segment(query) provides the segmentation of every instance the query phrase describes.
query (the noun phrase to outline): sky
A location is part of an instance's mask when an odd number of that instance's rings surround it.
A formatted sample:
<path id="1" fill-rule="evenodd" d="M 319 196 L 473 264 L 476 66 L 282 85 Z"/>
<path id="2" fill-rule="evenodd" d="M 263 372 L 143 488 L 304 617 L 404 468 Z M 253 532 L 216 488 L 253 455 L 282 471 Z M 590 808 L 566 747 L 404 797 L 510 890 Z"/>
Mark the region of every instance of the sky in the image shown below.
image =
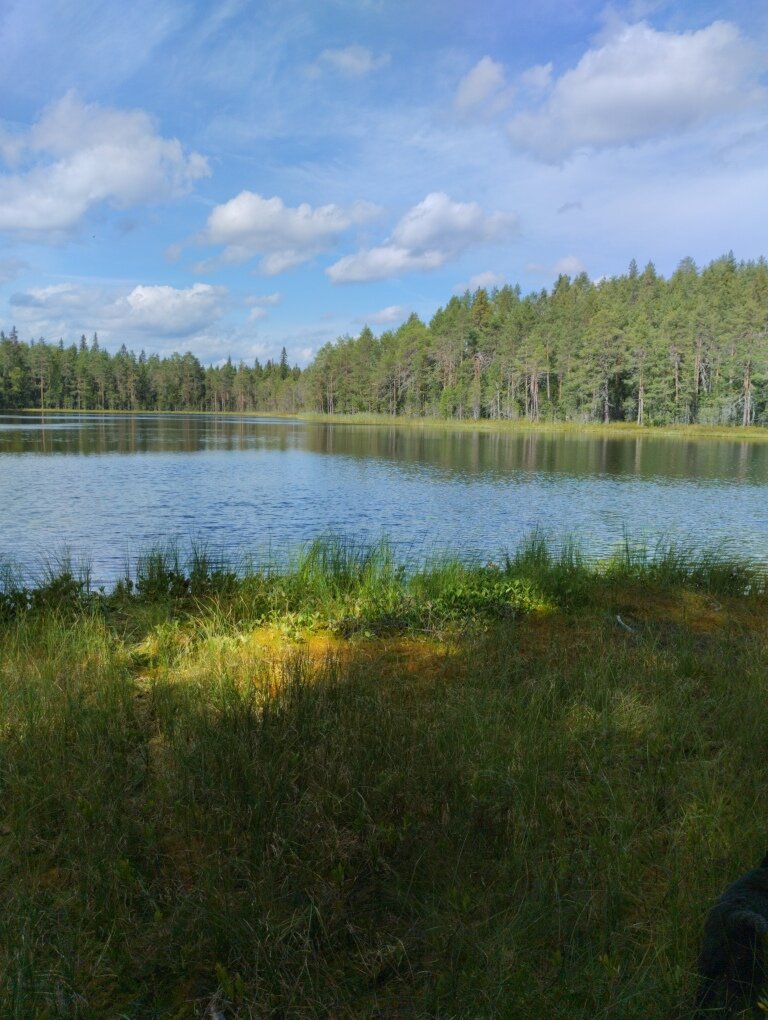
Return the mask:
<path id="1" fill-rule="evenodd" d="M 97 331 L 101 347 L 164 354 L 192 351 L 204 364 L 277 359 L 285 346 L 290 362 L 306 366 L 321 345 L 369 325 L 377 335 L 416 314 L 426 321 L 453 296 L 469 289 L 519 284 L 524 293 L 551 287 L 560 272 L 599 279 L 625 272 L 631 258 L 668 276 L 685 256 L 702 265 L 732 249 L 738 260 L 768 255 L 768 4 L 751 0 L 629 0 L 608 5 L 588 0 L 161 0 L 1 0 L 0 28 L 0 329 L 68 344 Z"/>

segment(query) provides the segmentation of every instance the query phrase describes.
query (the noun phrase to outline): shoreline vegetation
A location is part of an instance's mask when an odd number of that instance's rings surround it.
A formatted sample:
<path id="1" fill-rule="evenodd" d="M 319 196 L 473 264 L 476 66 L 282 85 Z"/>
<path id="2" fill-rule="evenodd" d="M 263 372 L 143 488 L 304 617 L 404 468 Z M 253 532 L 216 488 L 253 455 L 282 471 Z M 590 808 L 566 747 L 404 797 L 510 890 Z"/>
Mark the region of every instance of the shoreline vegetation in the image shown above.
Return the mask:
<path id="1" fill-rule="evenodd" d="M 284 347 L 278 360 L 204 364 L 189 350 L 166 357 L 128 350 L 124 343 L 114 354 L 102 348 L 97 333 L 74 342 L 20 339 L 15 328 L 0 334 L 0 406 L 8 408 L 58 406 L 74 410 L 185 411 L 375 414 L 449 420 L 657 425 L 751 426 L 768 424 L 768 261 L 737 262 L 731 252 L 702 268 L 686 257 L 667 280 L 649 262 L 642 271 L 633 260 L 625 274 L 594 282 L 583 273 L 573 278 L 561 274 L 553 287 L 523 296 L 519 286 L 477 290 L 453 297 L 426 322 L 413 313 L 399 326 L 376 335 L 366 325 L 357 336 L 346 335 L 320 345 L 307 368 L 291 367 Z"/>
<path id="2" fill-rule="evenodd" d="M 66 561 L 30 581 L 6 567 L 0 577 L 0 1013 L 16 1018 L 329 1018 L 464 1017 L 681 1018 L 690 1016 L 699 939 L 706 910 L 727 883 L 758 862 L 765 852 L 764 793 L 768 779 L 768 577 L 763 567 L 714 554 L 626 545 L 609 560 L 591 564 L 571 542 L 556 550 L 535 534 L 515 555 L 485 564 L 445 558 L 405 570 L 385 543 L 369 547 L 330 537 L 311 543 L 289 565 L 247 573 L 197 550 L 186 561 L 173 549 L 150 550 L 109 590 L 96 589 Z"/>
<path id="3" fill-rule="evenodd" d="M 311 424 L 341 425 L 414 429 L 439 429 L 463 431 L 506 432 L 531 434 L 582 434 L 615 438 L 642 438 L 725 439 L 731 441 L 759 441 L 768 439 L 768 427 L 761 425 L 706 425 L 696 424 L 638 425 L 633 422 L 570 422 L 491 419 L 452 419 L 424 416 L 369 414 L 362 412 L 338 413 L 282 412 L 256 409 L 252 411 L 138 411 L 93 409 L 85 411 L 69 408 L 45 408 L 25 407 L 0 409 L 0 414 L 71 415 L 82 415 L 102 417 L 149 416 L 189 416 L 222 417 L 233 420 L 260 417 L 282 421 L 298 421 Z"/>

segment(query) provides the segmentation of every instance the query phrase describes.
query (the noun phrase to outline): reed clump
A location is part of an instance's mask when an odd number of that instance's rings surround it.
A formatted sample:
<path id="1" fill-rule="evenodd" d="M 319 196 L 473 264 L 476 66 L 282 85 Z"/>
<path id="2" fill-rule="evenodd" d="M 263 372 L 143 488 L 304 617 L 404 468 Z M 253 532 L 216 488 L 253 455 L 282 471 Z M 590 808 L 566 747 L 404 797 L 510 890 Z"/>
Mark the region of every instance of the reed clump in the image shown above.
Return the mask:
<path id="1" fill-rule="evenodd" d="M 684 1017 L 695 982 L 693 970 L 703 915 L 716 892 L 765 853 L 764 793 L 768 779 L 768 683 L 764 576 L 757 567 L 672 550 L 627 548 L 607 563 L 591 565 L 573 544 L 555 551 L 537 536 L 517 554 L 486 565 L 444 559 L 406 569 L 385 544 L 370 548 L 332 538 L 305 549 L 291 565 L 244 572 L 200 553 L 187 562 L 170 549 L 148 554 L 122 582 L 102 592 L 76 573 L 30 585 L 11 570 L 0 575 L 0 1014 L 16 1018 L 299 1017 Z"/>

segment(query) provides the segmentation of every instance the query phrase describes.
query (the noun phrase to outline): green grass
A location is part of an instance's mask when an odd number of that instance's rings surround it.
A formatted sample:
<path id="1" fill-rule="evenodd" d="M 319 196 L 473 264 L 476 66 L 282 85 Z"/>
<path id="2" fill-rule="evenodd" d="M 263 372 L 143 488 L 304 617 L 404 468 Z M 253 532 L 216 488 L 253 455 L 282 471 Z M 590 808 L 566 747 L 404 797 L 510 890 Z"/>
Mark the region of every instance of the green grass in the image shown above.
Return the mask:
<path id="1" fill-rule="evenodd" d="M 557 553 L 535 537 L 517 556 L 493 566 L 446 560 L 405 571 L 385 544 L 372 548 L 330 539 L 305 549 L 289 567 L 241 573 L 198 550 L 187 563 L 172 549 L 150 551 L 113 591 L 100 592 L 67 564 L 30 587 L 12 570 L 0 574 L 0 1016 L 12 1018 L 250 1018 L 667 1018 L 687 1016 L 703 914 L 720 889 L 765 853 L 768 705 L 765 575 L 755 566 L 669 549 L 626 549 L 602 566 L 590 565 L 572 544 Z"/>
<path id="2" fill-rule="evenodd" d="M 289 414 L 265 412 L 267 417 L 297 419 L 310 422 L 349 425 L 473 431 L 578 434 L 584 433 L 615 438 L 636 438 L 660 436 L 665 438 L 702 439 L 755 440 L 759 441 L 768 438 L 768 429 L 762 425 L 743 426 L 735 425 L 671 424 L 649 424 L 639 425 L 631 421 L 602 422 L 542 420 L 536 423 L 523 418 L 513 419 L 465 418 L 461 419 L 410 415 L 390 415 L 359 412 L 353 413 L 325 414 L 304 412 Z"/>

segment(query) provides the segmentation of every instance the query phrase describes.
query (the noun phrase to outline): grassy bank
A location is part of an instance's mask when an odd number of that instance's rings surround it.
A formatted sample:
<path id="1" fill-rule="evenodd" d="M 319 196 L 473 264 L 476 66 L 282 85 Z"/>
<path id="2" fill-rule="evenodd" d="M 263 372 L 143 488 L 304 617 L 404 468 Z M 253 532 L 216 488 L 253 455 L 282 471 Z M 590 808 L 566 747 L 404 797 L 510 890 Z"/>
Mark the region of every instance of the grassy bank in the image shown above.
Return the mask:
<path id="1" fill-rule="evenodd" d="M 294 413 L 270 411 L 226 412 L 194 411 L 161 411 L 89 410 L 85 412 L 71 409 L 31 408 L 23 409 L 23 413 L 101 416 L 150 415 L 186 416 L 191 414 L 209 417 L 242 418 L 265 417 L 278 420 L 301 421 L 322 424 L 395 427 L 409 429 L 443 429 L 455 431 L 515 432 L 530 434 L 545 433 L 580 434 L 631 438 L 658 436 L 691 439 L 717 439 L 761 441 L 768 439 L 768 428 L 761 425 L 742 426 L 732 425 L 639 425 L 633 422 L 619 422 L 599 423 L 548 421 L 533 422 L 523 419 L 463 419 L 358 413 L 350 414 L 324 414 L 301 411 Z"/>
<path id="2" fill-rule="evenodd" d="M 319 414 L 301 413 L 296 415 L 269 415 L 276 417 L 297 418 L 318 423 L 362 425 L 381 425 L 390 427 L 443 429 L 454 430 L 496 432 L 580 434 L 599 436 L 634 438 L 652 436 L 674 437 L 692 439 L 764 440 L 768 438 L 768 428 L 759 425 L 743 426 L 684 424 L 654 425 L 639 425 L 634 422 L 608 422 L 546 421 L 532 422 L 522 418 L 514 420 L 502 419 L 462 419 L 371 414 Z"/>
<path id="3" fill-rule="evenodd" d="M 168 552 L 148 553 L 113 591 L 97 592 L 64 568 L 31 587 L 6 572 L 0 591 L 0 1016 L 19 1018 L 360 1018 L 683 1017 L 692 994 L 697 943 L 707 906 L 723 886 L 764 854 L 768 721 L 765 577 L 752 566 L 667 549 L 652 557 L 629 551 L 596 568 L 571 548 L 554 557 L 535 539 L 512 560 L 474 567 L 446 560 L 406 574 L 387 552 L 330 541 L 312 546 L 289 568 L 242 577 L 199 553 L 187 564 Z"/>

